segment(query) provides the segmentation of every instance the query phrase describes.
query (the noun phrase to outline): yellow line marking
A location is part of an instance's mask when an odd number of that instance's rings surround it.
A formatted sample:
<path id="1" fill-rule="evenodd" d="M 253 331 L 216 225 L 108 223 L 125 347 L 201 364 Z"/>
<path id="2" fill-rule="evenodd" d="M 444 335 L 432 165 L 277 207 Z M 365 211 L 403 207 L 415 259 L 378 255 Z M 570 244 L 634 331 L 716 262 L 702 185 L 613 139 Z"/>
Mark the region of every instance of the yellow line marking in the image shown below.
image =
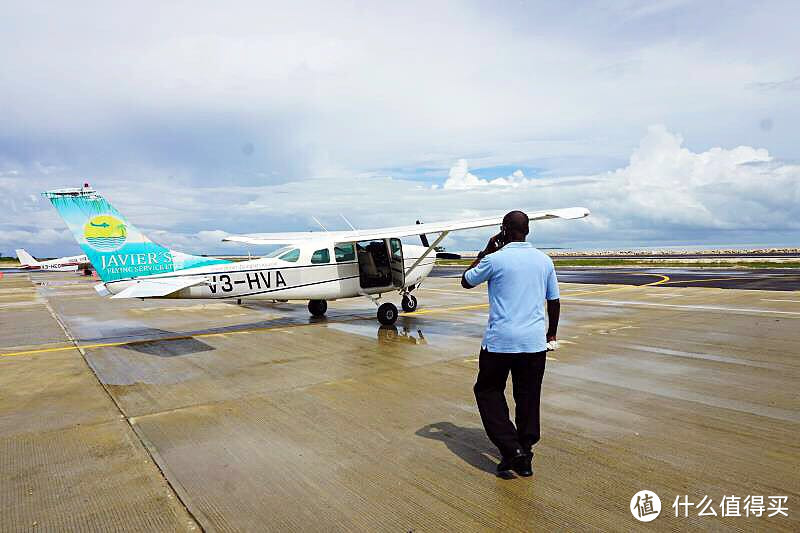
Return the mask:
<path id="1" fill-rule="evenodd" d="M 604 289 L 592 291 L 583 291 L 571 293 L 567 296 L 571 297 L 579 295 L 594 294 L 624 290 L 627 290 L 635 288 L 650 287 L 664 284 L 669 282 L 670 280 L 669 276 L 660 274 L 640 273 L 630 273 L 634 275 L 657 276 L 661 278 L 660 280 L 642 285 L 626 285 L 618 287 L 614 287 L 609 289 Z M 570 301 L 568 297 L 566 301 Z"/>
<path id="2" fill-rule="evenodd" d="M 736 280 L 747 279 L 760 279 L 762 278 L 752 277 L 746 278 L 739 276 L 735 277 L 710 278 L 697 279 L 685 280 L 673 280 L 665 283 L 665 284 L 682 283 L 692 283 L 708 281 Z"/>
<path id="3" fill-rule="evenodd" d="M 42 349 L 29 350 L 17 352 L 5 353 L 0 354 L 0 356 L 6 357 L 7 356 L 13 356 L 30 355 L 40 353 L 56 352 L 61 351 L 76 350 L 76 347 L 72 345 L 69 346 L 57 347 Z"/>
<path id="4" fill-rule="evenodd" d="M 642 274 L 645 275 L 656 275 L 661 277 L 662 279 L 656 282 L 644 285 L 642 286 L 655 286 L 665 284 L 670 282 L 670 277 L 666 275 L 656 274 Z"/>

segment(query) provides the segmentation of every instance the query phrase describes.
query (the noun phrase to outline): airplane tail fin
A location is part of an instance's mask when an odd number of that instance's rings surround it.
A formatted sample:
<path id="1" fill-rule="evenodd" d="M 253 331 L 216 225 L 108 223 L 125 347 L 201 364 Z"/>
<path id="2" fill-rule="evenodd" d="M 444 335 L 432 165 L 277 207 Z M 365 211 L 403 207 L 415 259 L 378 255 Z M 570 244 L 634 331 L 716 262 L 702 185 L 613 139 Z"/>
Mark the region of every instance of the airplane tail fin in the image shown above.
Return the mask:
<path id="1" fill-rule="evenodd" d="M 25 250 L 23 249 L 17 249 L 16 254 L 22 266 L 32 266 L 38 264 L 38 261 Z"/>
<path id="2" fill-rule="evenodd" d="M 189 255 L 169 249 L 150 240 L 132 224 L 104 198 L 87 185 L 81 188 L 60 189 L 44 192 L 43 196 L 49 199 L 69 228 L 103 282 L 172 272 L 184 269 L 230 262 L 218 258 Z"/>

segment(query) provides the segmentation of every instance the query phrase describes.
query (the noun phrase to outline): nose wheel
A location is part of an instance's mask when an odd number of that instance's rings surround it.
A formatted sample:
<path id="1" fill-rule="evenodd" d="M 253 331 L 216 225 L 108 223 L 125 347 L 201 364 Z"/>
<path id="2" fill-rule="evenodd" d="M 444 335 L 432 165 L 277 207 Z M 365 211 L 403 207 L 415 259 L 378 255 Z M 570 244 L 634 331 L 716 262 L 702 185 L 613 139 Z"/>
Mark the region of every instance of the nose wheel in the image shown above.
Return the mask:
<path id="1" fill-rule="evenodd" d="M 308 308 L 311 315 L 315 317 L 320 317 L 324 316 L 327 310 L 327 302 L 324 300 L 310 300 L 308 303 Z"/>
<path id="2" fill-rule="evenodd" d="M 377 313 L 377 317 L 379 322 L 384 325 L 391 325 L 395 323 L 397 319 L 398 315 L 398 310 L 396 306 L 389 302 L 387 302 L 379 306 Z"/>
<path id="3" fill-rule="evenodd" d="M 404 311 L 407 312 L 412 312 L 417 309 L 418 303 L 416 297 L 410 294 L 407 294 L 403 296 L 401 304 Z"/>

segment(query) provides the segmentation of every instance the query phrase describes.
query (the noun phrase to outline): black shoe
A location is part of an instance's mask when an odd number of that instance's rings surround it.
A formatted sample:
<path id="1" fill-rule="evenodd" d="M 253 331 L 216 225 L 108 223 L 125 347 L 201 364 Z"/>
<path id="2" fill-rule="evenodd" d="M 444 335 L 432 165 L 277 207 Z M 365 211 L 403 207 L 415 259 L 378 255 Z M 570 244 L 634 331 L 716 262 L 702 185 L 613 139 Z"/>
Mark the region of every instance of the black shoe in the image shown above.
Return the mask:
<path id="1" fill-rule="evenodd" d="M 507 457 L 503 457 L 497 466 L 497 476 L 506 479 L 514 478 L 513 472 L 519 472 L 518 468 L 525 460 L 525 454 L 520 450 L 516 450 L 516 452 L 513 456 Z"/>
<path id="2" fill-rule="evenodd" d="M 512 465 L 512 469 L 520 476 L 525 477 L 529 477 L 533 475 L 532 464 L 533 453 L 523 453 L 522 455 L 514 457 L 516 458 Z"/>

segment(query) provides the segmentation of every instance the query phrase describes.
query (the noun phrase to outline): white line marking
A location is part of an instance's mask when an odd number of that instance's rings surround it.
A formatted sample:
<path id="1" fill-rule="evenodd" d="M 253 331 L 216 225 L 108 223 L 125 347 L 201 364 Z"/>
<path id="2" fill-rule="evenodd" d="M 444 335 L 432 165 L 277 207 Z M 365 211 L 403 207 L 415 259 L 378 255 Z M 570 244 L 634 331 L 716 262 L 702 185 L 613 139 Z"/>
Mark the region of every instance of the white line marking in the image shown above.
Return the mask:
<path id="1" fill-rule="evenodd" d="M 684 305 L 660 303 L 631 301 L 607 300 L 579 298 L 568 298 L 567 302 L 581 302 L 594 303 L 611 306 L 618 305 L 647 306 L 692 310 L 713 311 L 722 311 L 746 313 L 787 315 L 800 316 L 800 312 L 745 308 L 734 308 L 715 306 L 693 305 Z"/>
<path id="2" fill-rule="evenodd" d="M 761 299 L 761 301 L 776 302 L 783 302 L 800 303 L 800 300 L 779 299 L 778 299 Z"/>

